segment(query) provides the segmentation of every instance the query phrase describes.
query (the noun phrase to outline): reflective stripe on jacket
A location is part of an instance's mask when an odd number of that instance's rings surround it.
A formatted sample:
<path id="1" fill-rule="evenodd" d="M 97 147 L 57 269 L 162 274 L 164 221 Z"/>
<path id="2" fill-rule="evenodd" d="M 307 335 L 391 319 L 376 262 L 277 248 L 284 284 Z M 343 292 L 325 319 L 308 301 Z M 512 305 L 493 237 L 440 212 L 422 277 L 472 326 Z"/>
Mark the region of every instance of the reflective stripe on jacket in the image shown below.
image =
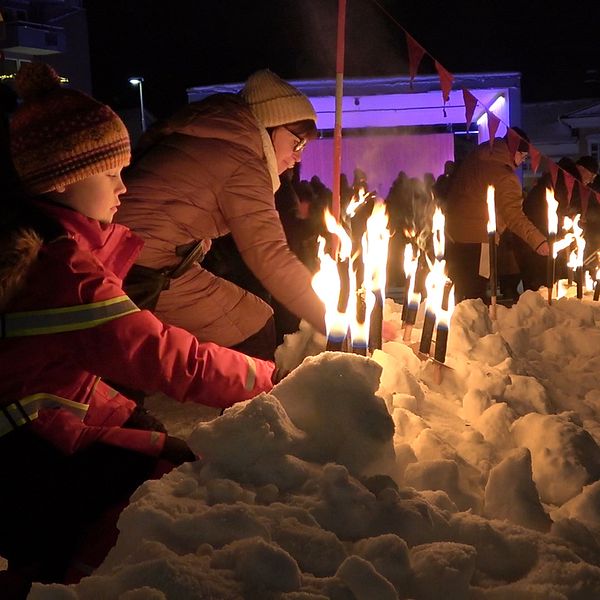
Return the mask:
<path id="1" fill-rule="evenodd" d="M 0 338 L 8 338 L 58 333 L 91 328 L 116 318 L 139 311 L 138 307 L 125 295 L 107 300 L 81 305 L 40 310 L 0 314 Z"/>

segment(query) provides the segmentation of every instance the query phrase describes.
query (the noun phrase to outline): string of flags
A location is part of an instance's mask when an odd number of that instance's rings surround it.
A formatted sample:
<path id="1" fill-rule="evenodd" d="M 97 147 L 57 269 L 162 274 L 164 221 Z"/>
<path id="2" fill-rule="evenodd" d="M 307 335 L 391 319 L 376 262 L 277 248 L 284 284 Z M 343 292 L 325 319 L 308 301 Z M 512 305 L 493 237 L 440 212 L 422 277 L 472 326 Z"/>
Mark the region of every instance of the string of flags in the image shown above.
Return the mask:
<path id="1" fill-rule="evenodd" d="M 543 158 L 546 164 L 554 188 L 557 184 L 559 173 L 561 174 L 566 188 L 568 202 L 570 203 L 575 184 L 577 184 L 581 202 L 582 215 L 586 214 L 591 194 L 594 194 L 596 202 L 600 203 L 600 193 L 595 191 L 564 169 L 549 157 L 545 155 L 529 141 L 525 140 L 506 123 L 495 114 L 468 89 L 462 88 L 465 111 L 466 130 L 468 131 L 478 103 L 486 113 L 490 147 L 493 147 L 495 135 L 501 122 L 506 126 L 508 134 L 508 145 L 511 153 L 515 153 L 521 140 L 528 144 L 532 170 L 536 174 Z M 443 101 L 443 112 L 446 117 L 445 105 L 448 101 L 455 77 L 432 55 L 399 23 L 375 0 L 372 0 L 404 33 L 407 47 L 409 78 L 409 85 L 411 89 L 423 58 L 427 56 L 432 60 L 439 77 Z"/>

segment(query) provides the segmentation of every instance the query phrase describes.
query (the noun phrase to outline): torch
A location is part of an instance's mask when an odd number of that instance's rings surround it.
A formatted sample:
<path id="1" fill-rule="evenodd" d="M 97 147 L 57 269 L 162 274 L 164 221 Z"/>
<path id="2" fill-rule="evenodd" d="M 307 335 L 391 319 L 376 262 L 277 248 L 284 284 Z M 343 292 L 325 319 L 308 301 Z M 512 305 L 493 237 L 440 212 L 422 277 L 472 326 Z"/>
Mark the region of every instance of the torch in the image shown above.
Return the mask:
<path id="1" fill-rule="evenodd" d="M 585 273 L 584 266 L 584 257 L 586 241 L 583 236 L 583 230 L 579 225 L 581 215 L 577 214 L 575 217 L 573 223 L 573 231 L 575 236 L 576 248 L 576 262 L 575 260 L 576 267 L 575 276 L 577 288 L 577 298 L 582 300 L 583 296 L 584 274 Z"/>
<path id="2" fill-rule="evenodd" d="M 495 198 L 495 191 L 494 186 L 489 185 L 487 189 L 487 199 L 488 217 L 487 228 L 489 249 L 490 289 L 490 315 L 493 320 L 496 320 L 497 310 L 497 259 L 496 236 L 496 221 Z"/>
<path id="3" fill-rule="evenodd" d="M 451 281 L 447 279 L 444 289 L 444 296 L 441 309 L 439 313 L 438 322 L 436 330 L 436 334 L 434 358 L 438 363 L 444 363 L 446 355 L 449 326 L 450 317 L 454 308 L 454 295 L 452 292 L 453 285 Z"/>
<path id="4" fill-rule="evenodd" d="M 548 216 L 548 236 L 549 252 L 547 260 L 547 296 L 548 304 L 551 305 L 552 301 L 555 273 L 555 264 L 556 258 L 555 247 L 556 237 L 558 229 L 558 214 L 557 216 L 558 203 L 555 199 L 554 194 L 552 189 L 546 188 L 546 197 Z"/>
<path id="5" fill-rule="evenodd" d="M 410 260 L 407 265 L 405 261 L 405 271 L 408 270 L 407 281 L 408 285 L 405 292 L 404 306 L 406 306 L 406 310 L 403 319 L 405 326 L 403 337 L 403 342 L 410 342 L 412 329 L 415 323 L 420 302 L 420 293 L 415 292 L 415 286 L 416 274 L 421 250 L 417 250 L 416 257 L 412 258 L 412 245 L 409 244 L 410 248 Z M 406 261 L 406 252 L 405 259 Z"/>
<path id="6" fill-rule="evenodd" d="M 374 203 L 371 215 L 367 221 L 365 234 L 363 238 L 364 281 L 367 295 L 370 291 L 374 301 L 370 315 L 369 336 L 369 349 L 372 354 L 375 349 L 381 349 L 382 345 L 383 310 L 386 286 L 386 274 L 390 234 L 387 227 L 388 221 L 385 202 L 378 198 Z"/>
<path id="7" fill-rule="evenodd" d="M 444 231 L 445 218 L 441 210 L 437 207 L 434 212 L 432 224 L 432 238 L 434 250 L 434 261 L 425 283 L 427 292 L 425 317 L 422 332 L 419 351 L 424 354 L 429 354 L 436 320 L 436 311 L 442 307 L 445 283 L 447 279 L 445 275 L 444 246 L 445 248 Z"/>

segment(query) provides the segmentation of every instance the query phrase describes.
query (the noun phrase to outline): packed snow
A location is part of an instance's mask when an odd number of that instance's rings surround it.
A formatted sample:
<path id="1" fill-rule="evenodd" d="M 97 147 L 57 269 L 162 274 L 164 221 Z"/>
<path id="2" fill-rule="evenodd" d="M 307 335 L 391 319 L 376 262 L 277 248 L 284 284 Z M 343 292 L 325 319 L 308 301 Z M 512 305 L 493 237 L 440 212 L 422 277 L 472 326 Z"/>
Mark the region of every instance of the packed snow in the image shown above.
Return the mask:
<path id="1" fill-rule="evenodd" d="M 269 393 L 231 407 L 222 416 L 198 406 L 180 405 L 156 396 L 148 404 L 174 434 L 186 437 L 200 459 L 140 487 L 119 519 L 119 540 L 99 569 L 75 586 L 34 584 L 30 600 L 121 600 L 208 599 L 355 600 L 393 599 L 548 600 L 600 598 L 600 371 L 600 303 L 564 297 L 548 306 L 542 292 L 525 292 L 513 308 L 498 307 L 498 321 L 491 321 L 482 301 L 465 301 L 456 307 L 451 324 L 446 364 L 440 383 L 435 364 L 420 359 L 402 340 L 400 307 L 388 298 L 385 309 L 386 330 L 397 334 L 370 358 L 322 351 L 325 340 L 305 325 L 278 349 L 277 362 L 292 372 Z M 419 320 L 412 341 L 420 337 Z"/>

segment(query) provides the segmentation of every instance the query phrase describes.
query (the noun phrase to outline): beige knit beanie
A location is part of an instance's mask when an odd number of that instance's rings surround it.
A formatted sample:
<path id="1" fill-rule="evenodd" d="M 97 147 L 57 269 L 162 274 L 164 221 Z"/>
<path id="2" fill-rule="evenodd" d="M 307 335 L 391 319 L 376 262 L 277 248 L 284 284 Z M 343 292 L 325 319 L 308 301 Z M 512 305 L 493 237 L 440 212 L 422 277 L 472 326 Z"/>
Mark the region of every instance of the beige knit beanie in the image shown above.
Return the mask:
<path id="1" fill-rule="evenodd" d="M 240 93 L 241 97 L 247 102 L 255 116 L 265 128 L 270 128 L 305 120 L 317 121 L 317 116 L 313 107 L 308 98 L 296 88 L 285 81 L 267 68 L 256 72 L 249 77 Z"/>

